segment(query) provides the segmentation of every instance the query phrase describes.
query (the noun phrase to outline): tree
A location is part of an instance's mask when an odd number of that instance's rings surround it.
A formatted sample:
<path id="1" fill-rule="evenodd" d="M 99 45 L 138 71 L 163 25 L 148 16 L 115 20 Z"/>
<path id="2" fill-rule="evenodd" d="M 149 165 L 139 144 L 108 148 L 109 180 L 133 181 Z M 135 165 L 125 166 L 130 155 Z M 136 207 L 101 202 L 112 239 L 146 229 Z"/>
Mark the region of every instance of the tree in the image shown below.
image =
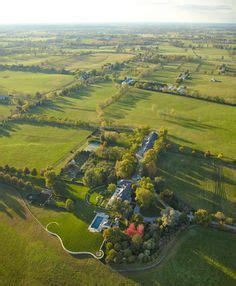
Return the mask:
<path id="1" fill-rule="evenodd" d="M 214 215 L 217 220 L 220 224 L 223 224 L 225 222 L 226 218 L 223 212 L 218 212 L 220 211 L 216 212 L 216 214 Z"/>
<path id="2" fill-rule="evenodd" d="M 162 226 L 165 227 L 169 226 L 172 227 L 176 225 L 177 225 L 178 221 L 179 221 L 180 213 L 180 212 L 175 210 L 172 208 L 169 207 L 167 208 L 166 209 L 162 211 L 162 219 L 161 217 L 162 222 Z"/>
<path id="3" fill-rule="evenodd" d="M 37 176 L 38 173 L 37 172 L 36 168 L 33 168 L 31 171 L 31 175 L 33 176 Z"/>
<path id="4" fill-rule="evenodd" d="M 115 167 L 117 177 L 122 178 L 130 178 L 134 172 L 136 167 L 136 160 L 134 156 L 130 154 L 126 154 L 122 156 L 122 160 L 121 161 L 117 161 Z"/>
<path id="5" fill-rule="evenodd" d="M 83 180 L 85 184 L 86 185 L 90 187 L 95 187 L 99 186 L 103 184 L 105 180 L 105 176 L 103 172 L 103 169 L 98 167 L 93 167 L 95 168 L 89 168 L 85 173 Z"/>
<path id="6" fill-rule="evenodd" d="M 198 209 L 195 213 L 195 217 L 196 223 L 207 226 L 210 222 L 210 217 L 207 211 L 203 209 Z"/>
<path id="7" fill-rule="evenodd" d="M 55 187 L 56 180 L 56 176 L 55 172 L 51 170 L 47 170 L 44 174 L 45 178 L 46 178 L 46 182 L 45 183 L 46 187 L 50 189 L 54 189 Z"/>
<path id="8" fill-rule="evenodd" d="M 114 193 L 116 189 L 116 185 L 112 183 L 109 184 L 107 189 L 109 193 Z"/>
<path id="9" fill-rule="evenodd" d="M 25 176 L 26 176 L 30 174 L 30 169 L 27 167 L 25 167 L 23 171 Z"/>
<path id="10" fill-rule="evenodd" d="M 139 187 L 136 191 L 136 200 L 140 206 L 146 209 L 147 208 L 151 206 L 149 205 L 155 204 L 157 200 L 157 195 L 152 191 L 151 190 Z"/>
<path id="11" fill-rule="evenodd" d="M 123 201 L 117 198 L 113 200 L 110 206 L 110 208 L 116 217 L 117 215 L 120 216 L 123 218 L 125 218 L 131 213 L 132 209 L 132 208 L 129 202 L 127 201 Z"/>
<path id="12" fill-rule="evenodd" d="M 75 206 L 74 205 L 74 201 L 70 199 L 67 199 L 65 204 L 65 208 L 69 211 L 73 211 Z"/>

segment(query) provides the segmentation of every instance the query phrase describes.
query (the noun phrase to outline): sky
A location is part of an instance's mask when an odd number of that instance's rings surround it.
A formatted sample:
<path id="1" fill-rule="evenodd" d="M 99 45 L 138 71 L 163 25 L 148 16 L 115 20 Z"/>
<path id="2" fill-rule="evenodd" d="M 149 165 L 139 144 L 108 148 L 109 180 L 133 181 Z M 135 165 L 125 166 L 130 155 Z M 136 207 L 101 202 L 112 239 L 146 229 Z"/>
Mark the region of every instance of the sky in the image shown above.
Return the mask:
<path id="1" fill-rule="evenodd" d="M 50 23 L 83 23 L 132 22 L 189 22 L 193 23 L 197 22 L 230 23 L 236 23 L 236 0 L 0 0 L 0 23 L 5 24 Z"/>

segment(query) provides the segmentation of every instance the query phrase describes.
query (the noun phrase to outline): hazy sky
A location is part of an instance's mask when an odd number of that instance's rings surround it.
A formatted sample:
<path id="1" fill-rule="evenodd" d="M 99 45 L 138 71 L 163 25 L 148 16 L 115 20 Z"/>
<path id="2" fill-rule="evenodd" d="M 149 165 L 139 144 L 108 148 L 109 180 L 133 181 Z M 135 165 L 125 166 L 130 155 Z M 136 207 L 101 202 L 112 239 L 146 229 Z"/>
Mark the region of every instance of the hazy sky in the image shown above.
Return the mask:
<path id="1" fill-rule="evenodd" d="M 108 22 L 236 22 L 236 0 L 0 0 L 0 23 L 53 23 Z"/>

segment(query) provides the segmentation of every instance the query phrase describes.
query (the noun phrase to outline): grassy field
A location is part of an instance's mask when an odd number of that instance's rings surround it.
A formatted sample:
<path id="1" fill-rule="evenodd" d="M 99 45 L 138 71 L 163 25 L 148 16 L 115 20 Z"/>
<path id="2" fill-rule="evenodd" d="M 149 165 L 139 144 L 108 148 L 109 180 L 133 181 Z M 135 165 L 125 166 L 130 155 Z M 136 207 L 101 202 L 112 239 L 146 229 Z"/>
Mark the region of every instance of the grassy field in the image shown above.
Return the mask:
<path id="1" fill-rule="evenodd" d="M 132 280 L 125 278 L 121 275 L 112 272 L 105 266 L 101 263 L 90 258 L 78 259 L 74 258 L 63 251 L 57 239 L 47 234 L 36 222 L 32 217 L 19 196 L 14 190 L 0 184 L 0 228 L 2 233 L 0 243 L 0 280 L 2 286 L 17 285 L 21 286 L 32 285 L 94 285 L 95 280 L 97 285 L 135 285 Z"/>
<path id="2" fill-rule="evenodd" d="M 225 285 L 229 286 L 235 284 L 236 268 L 234 256 L 235 251 L 235 236 L 232 234 L 216 230 L 197 227 L 186 232 L 181 235 L 176 242 L 173 248 L 169 251 L 165 260 L 161 265 L 148 271 L 141 271 L 130 274 L 120 274 L 112 272 L 105 266 L 93 259 L 76 259 L 64 253 L 57 239 L 50 236 L 37 224 L 29 213 L 18 194 L 14 190 L 0 184 L 0 225 L 1 229 L 4 233 L 0 241 L 0 249 L 1 253 L 0 260 L 0 275 L 3 286 L 12 285 L 52 285 L 78 285 L 78 283 L 84 285 L 93 285 L 96 277 L 96 285 L 159 285 L 163 286 L 180 285 L 180 286 L 189 285 L 197 286 L 202 285 Z"/>
<path id="3" fill-rule="evenodd" d="M 84 121 L 97 122 L 96 108 L 98 104 L 110 97 L 117 92 L 117 87 L 111 82 L 106 83 L 95 84 L 78 93 L 78 94 L 72 97 L 59 97 L 51 102 L 53 103 L 45 107 L 38 107 L 32 110 L 33 113 L 37 113 L 49 115 L 59 118 L 66 118 L 74 120 L 80 120 Z"/>
<path id="4" fill-rule="evenodd" d="M 236 96 L 235 92 L 236 86 L 236 78 L 231 76 L 220 76 L 216 75 L 215 78 L 218 82 L 211 82 L 211 80 L 213 76 L 211 75 L 193 74 L 192 79 L 193 80 L 188 80 L 184 82 L 184 85 L 188 88 L 192 90 L 198 91 L 200 95 L 204 95 L 214 97 L 219 97 L 223 98 L 229 102 L 236 103 Z"/>
<path id="5" fill-rule="evenodd" d="M 10 110 L 15 108 L 13 107 L 15 106 L 2 104 L 0 102 L 0 120 L 4 119 L 5 118 L 10 115 Z"/>
<path id="6" fill-rule="evenodd" d="M 8 164 L 20 168 L 27 166 L 30 168 L 35 167 L 39 169 L 52 165 L 68 154 L 75 147 L 82 144 L 90 133 L 88 130 L 48 126 L 49 125 L 21 124 L 9 124 L 5 127 L 0 129 L 0 151 L 1 155 L 0 160 L 0 165 Z"/>
<path id="7" fill-rule="evenodd" d="M 129 59 L 133 56 L 132 54 L 112 53 L 108 53 L 101 52 L 97 53 L 94 53 L 86 55 L 81 55 L 65 56 L 60 58 L 56 61 L 53 59 L 52 61 L 48 60 L 44 65 L 49 67 L 53 67 L 57 69 L 65 68 L 65 69 L 73 71 L 80 69 L 86 70 L 89 69 L 96 69 L 101 68 L 104 64 L 109 63 L 122 62 Z"/>
<path id="8" fill-rule="evenodd" d="M 75 209 L 74 213 L 67 212 L 63 210 L 51 209 L 45 209 L 40 208 L 32 207 L 33 212 L 37 217 L 45 226 L 51 222 L 57 222 L 59 225 L 53 224 L 49 226 L 49 230 L 55 232 L 61 237 L 64 244 L 66 248 L 72 251 L 89 251 L 95 254 L 99 249 L 101 245 L 103 239 L 101 233 L 91 233 L 88 229 L 88 227 L 92 221 L 95 215 L 95 208 L 91 206 L 88 206 L 85 200 L 85 196 L 88 191 L 88 188 L 80 186 L 74 185 L 67 185 L 67 187 L 64 191 L 65 196 L 74 199 L 76 202 Z"/>
<path id="9" fill-rule="evenodd" d="M 107 119 L 120 124 L 124 124 L 132 126 L 148 125 L 154 128 L 158 129 L 163 127 L 168 129 L 171 139 L 181 145 L 186 145 L 204 151 L 209 150 L 215 153 L 223 152 L 225 156 L 236 157 L 236 108 L 194 99 L 154 92 L 133 89 L 130 93 L 119 101 L 107 108 L 105 114 Z"/>
<path id="10" fill-rule="evenodd" d="M 234 234 L 212 229 L 196 227 L 182 234 L 180 238 L 176 242 L 174 246 L 168 254 L 165 261 L 159 266 L 151 270 L 143 272 L 137 272 L 126 276 L 142 285 L 165 286 L 200 286 L 204 285 L 211 286 L 225 286 L 223 285 L 231 286 L 235 285 L 236 275 L 235 253 L 236 249 L 236 239 Z"/>
<path id="11" fill-rule="evenodd" d="M 68 84 L 73 81 L 73 76 L 68 75 L 54 74 L 33 73 L 27 72 L 20 72 L 4 71 L 0 71 L 0 93 L 18 94 L 22 94 L 24 95 L 28 94 L 33 95 L 37 92 L 45 93 L 53 90 L 58 89 Z"/>
<path id="12" fill-rule="evenodd" d="M 210 212 L 214 213 L 218 211 L 222 211 L 229 216 L 236 218 L 236 166 L 218 161 L 214 162 L 213 159 L 202 158 L 202 159 L 195 157 L 186 155 L 171 153 L 168 152 L 159 160 L 159 171 L 161 176 L 165 177 L 166 181 L 166 188 L 171 190 L 182 200 L 190 206 L 196 209 L 201 208 L 207 209 Z"/>

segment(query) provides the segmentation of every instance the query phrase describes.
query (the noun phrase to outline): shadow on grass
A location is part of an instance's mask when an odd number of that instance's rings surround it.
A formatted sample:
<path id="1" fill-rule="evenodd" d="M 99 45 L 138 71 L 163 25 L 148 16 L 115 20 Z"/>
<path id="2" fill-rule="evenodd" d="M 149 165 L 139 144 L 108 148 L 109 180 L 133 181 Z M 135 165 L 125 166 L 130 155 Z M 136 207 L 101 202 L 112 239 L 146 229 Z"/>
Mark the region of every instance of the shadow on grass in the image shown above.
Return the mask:
<path id="1" fill-rule="evenodd" d="M 16 191 L 5 185 L 1 184 L 0 185 L 0 212 L 2 212 L 6 214 L 9 218 L 13 218 L 14 217 L 13 213 L 24 219 L 26 219 L 26 212 L 24 208 L 17 198 L 17 196 Z"/>
<path id="2" fill-rule="evenodd" d="M 159 175 L 164 177 L 166 180 L 166 187 L 176 193 L 179 198 L 193 208 L 204 208 L 211 212 L 222 211 L 231 216 L 236 206 L 236 204 L 228 199 L 224 186 L 227 184 L 232 186 L 232 188 L 236 187 L 236 181 L 229 177 L 227 177 L 223 174 L 222 169 L 224 167 L 230 168 L 236 172 L 235 166 L 230 166 L 227 162 L 225 163 L 212 158 L 199 158 L 195 156 L 166 152 L 168 153 L 162 155 L 159 162 Z"/>

